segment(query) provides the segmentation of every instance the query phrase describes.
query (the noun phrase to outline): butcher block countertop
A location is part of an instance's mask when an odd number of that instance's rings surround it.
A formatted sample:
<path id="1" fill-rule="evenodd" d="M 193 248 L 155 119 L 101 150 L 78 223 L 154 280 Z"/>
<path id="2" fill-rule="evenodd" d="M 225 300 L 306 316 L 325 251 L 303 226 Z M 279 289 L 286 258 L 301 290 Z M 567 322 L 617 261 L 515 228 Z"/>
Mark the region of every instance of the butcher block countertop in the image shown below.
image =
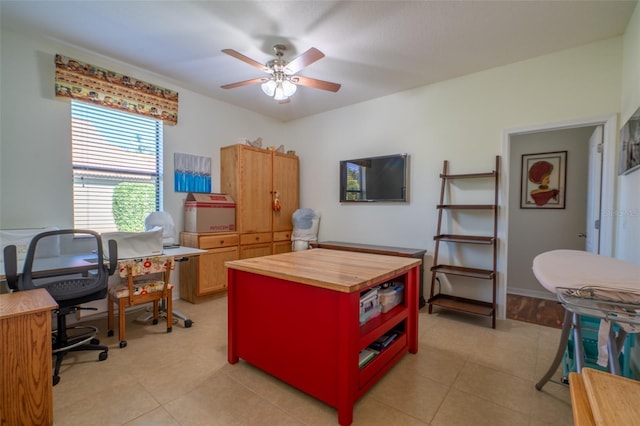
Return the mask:
<path id="1" fill-rule="evenodd" d="M 357 292 L 375 283 L 403 274 L 412 268 L 420 265 L 421 260 L 417 259 L 364 253 L 322 249 L 313 249 L 301 251 L 225 262 L 228 268 L 257 274 L 347 293 Z"/>
<path id="2" fill-rule="evenodd" d="M 572 406 L 574 417 L 574 425 L 578 426 L 595 425 L 602 425 L 629 426 L 638 425 L 640 421 L 640 382 L 605 372 L 589 368 L 583 368 L 581 373 L 570 373 L 569 380 L 571 391 Z"/>

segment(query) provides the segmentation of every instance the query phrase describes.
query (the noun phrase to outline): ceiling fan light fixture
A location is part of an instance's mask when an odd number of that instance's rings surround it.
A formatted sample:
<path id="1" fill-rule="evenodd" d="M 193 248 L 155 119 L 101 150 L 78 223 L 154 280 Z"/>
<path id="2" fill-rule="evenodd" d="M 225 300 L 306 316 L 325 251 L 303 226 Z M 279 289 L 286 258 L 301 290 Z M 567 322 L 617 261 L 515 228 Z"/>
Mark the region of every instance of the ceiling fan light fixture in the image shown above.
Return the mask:
<path id="1" fill-rule="evenodd" d="M 275 93 L 277 84 L 273 79 L 270 79 L 263 83 L 261 86 L 262 89 L 265 94 L 270 97 L 273 97 Z"/>
<path id="2" fill-rule="evenodd" d="M 287 46 L 279 44 L 274 46 L 276 58 L 269 61 L 264 65 L 232 49 L 223 49 L 222 52 L 242 61 L 268 74 L 269 77 L 257 78 L 224 85 L 220 88 L 229 89 L 254 84 L 261 83 L 261 89 L 268 96 L 282 103 L 287 103 L 292 95 L 296 93 L 298 85 L 334 92 L 338 91 L 342 85 L 321 80 L 295 75 L 301 70 L 325 56 L 322 52 L 312 47 L 291 61 L 282 59 Z"/>
<path id="3" fill-rule="evenodd" d="M 282 83 L 282 85 L 283 91 L 286 97 L 290 97 L 291 96 L 296 92 L 297 88 L 297 86 L 289 81 L 285 79 Z"/>
<path id="4" fill-rule="evenodd" d="M 273 96 L 274 99 L 278 101 L 286 99 L 288 97 L 285 93 L 283 86 L 284 85 L 280 82 L 276 84 L 275 92 Z"/>
<path id="5" fill-rule="evenodd" d="M 286 79 L 282 78 L 272 78 L 262 84 L 261 87 L 263 91 L 266 95 L 275 99 L 279 101 L 287 99 L 295 93 L 297 89 L 296 85 L 292 83 Z"/>

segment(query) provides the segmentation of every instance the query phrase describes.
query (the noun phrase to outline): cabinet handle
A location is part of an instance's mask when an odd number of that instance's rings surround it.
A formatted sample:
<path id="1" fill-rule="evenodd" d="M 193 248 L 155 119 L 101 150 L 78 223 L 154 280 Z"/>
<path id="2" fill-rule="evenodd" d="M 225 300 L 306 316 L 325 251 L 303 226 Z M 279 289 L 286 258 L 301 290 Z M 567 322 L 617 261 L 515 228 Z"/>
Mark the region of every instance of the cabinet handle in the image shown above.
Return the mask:
<path id="1" fill-rule="evenodd" d="M 274 198 L 272 204 L 272 210 L 276 212 L 278 212 L 282 209 L 281 208 L 279 197 L 279 192 L 280 191 L 276 190 L 274 196 Z"/>

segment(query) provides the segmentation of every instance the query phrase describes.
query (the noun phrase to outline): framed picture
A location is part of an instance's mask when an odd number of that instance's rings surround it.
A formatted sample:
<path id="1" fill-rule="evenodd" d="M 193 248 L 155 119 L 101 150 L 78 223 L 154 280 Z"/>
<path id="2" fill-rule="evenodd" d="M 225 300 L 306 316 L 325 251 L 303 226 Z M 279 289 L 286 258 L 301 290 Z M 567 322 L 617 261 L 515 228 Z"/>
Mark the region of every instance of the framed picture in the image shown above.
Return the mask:
<path id="1" fill-rule="evenodd" d="M 621 150 L 619 158 L 619 174 L 622 175 L 630 173 L 635 170 L 639 169 L 640 163 L 640 107 L 629 119 L 625 124 L 620 131 Z"/>
<path id="2" fill-rule="evenodd" d="M 522 155 L 521 178 L 521 208 L 540 209 L 565 209 L 567 155 L 567 151 L 559 151 L 557 152 L 552 152 Z"/>
<path id="3" fill-rule="evenodd" d="M 211 193 L 211 158 L 189 154 L 176 152 L 174 155 L 174 192 L 188 192 Z"/>

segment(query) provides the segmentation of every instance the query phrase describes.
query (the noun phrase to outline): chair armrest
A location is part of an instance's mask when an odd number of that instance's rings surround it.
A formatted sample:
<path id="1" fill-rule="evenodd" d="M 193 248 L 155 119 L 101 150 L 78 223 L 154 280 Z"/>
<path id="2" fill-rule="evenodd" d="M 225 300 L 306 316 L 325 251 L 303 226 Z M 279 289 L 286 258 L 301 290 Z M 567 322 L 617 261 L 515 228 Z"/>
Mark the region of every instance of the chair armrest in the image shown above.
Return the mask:
<path id="1" fill-rule="evenodd" d="M 117 242 L 114 240 L 108 240 L 109 260 L 109 275 L 113 275 L 118 265 L 117 258 L 118 260 L 117 247 Z"/>
<path id="2" fill-rule="evenodd" d="M 17 285 L 18 278 L 17 271 L 17 249 L 15 245 L 7 245 L 4 249 L 4 267 L 6 280 L 8 285 L 11 290 L 18 290 Z"/>

